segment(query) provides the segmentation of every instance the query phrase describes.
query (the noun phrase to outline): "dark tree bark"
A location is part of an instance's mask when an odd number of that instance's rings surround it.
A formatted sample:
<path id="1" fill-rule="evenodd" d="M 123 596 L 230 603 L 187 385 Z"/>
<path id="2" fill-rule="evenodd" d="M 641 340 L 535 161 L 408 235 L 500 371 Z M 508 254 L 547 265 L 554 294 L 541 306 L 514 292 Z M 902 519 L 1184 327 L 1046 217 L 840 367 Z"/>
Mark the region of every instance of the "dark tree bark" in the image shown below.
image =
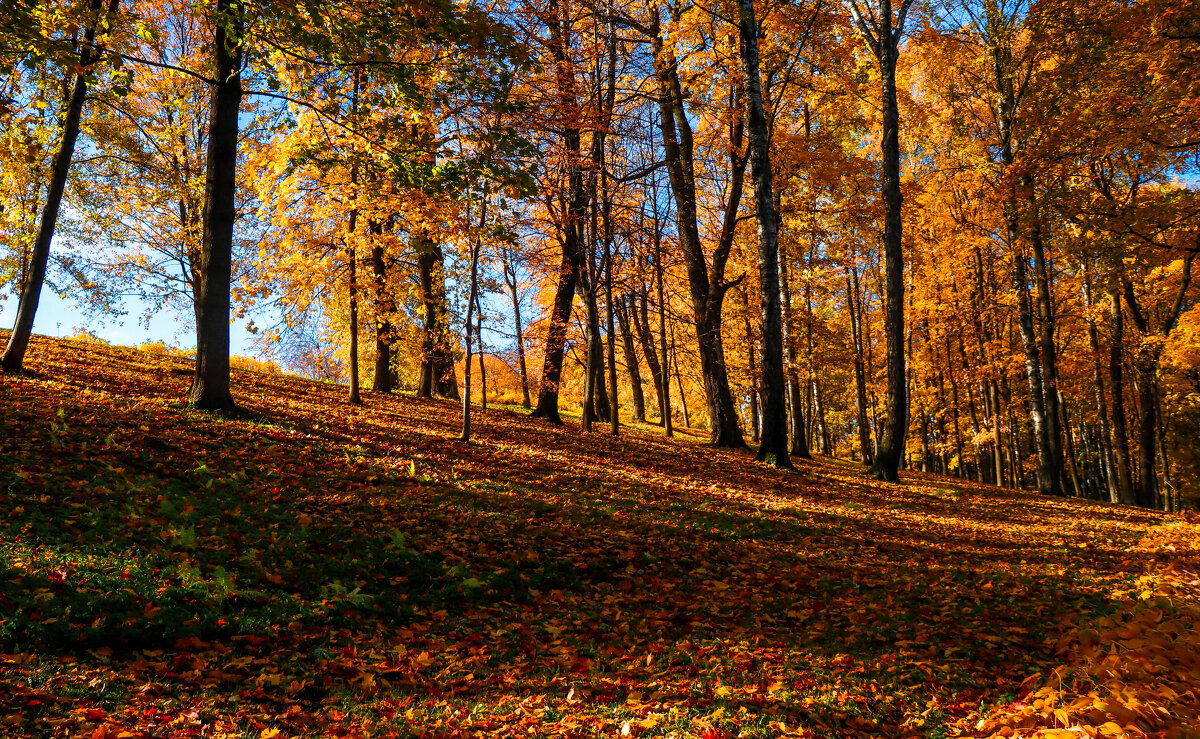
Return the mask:
<path id="1" fill-rule="evenodd" d="M 1116 478 L 1115 485 L 1119 502 L 1128 505 L 1135 505 L 1124 398 L 1124 320 L 1120 293 L 1115 290 L 1110 294 L 1111 306 L 1111 335 L 1109 365 L 1110 378 L 1112 389 L 1112 409 L 1113 449 L 1116 465 Z"/>
<path id="2" fill-rule="evenodd" d="M 1157 375 L 1163 344 L 1161 340 L 1142 340 L 1135 361 L 1138 374 L 1139 448 L 1139 478 L 1134 497 L 1137 506 L 1147 508 L 1160 508 L 1156 463 L 1159 415 L 1157 393 Z M 1160 327 L 1151 326 L 1138 300 L 1131 281 L 1127 277 L 1123 278 L 1123 294 L 1131 317 L 1144 338 L 1157 333 L 1162 339 L 1170 334 L 1187 305 L 1187 295 L 1197 250 L 1187 251 L 1184 261 L 1179 289 L 1173 305 L 1166 313 Z M 1200 251 L 1200 237 L 1196 244 Z"/>
<path id="3" fill-rule="evenodd" d="M 650 371 L 656 395 L 659 412 L 659 422 L 663 423 L 666 416 L 663 403 L 664 393 L 663 389 L 664 377 L 659 351 L 655 344 L 655 339 L 649 319 L 649 300 L 644 289 L 635 297 L 632 293 L 629 297 L 629 316 L 637 333 L 638 339 Z"/>
<path id="4" fill-rule="evenodd" d="M 699 236 L 691 122 L 685 107 L 685 97 L 678 75 L 678 62 L 664 41 L 656 14 L 651 29 L 665 159 L 676 204 L 677 229 L 687 271 L 701 368 L 710 418 L 710 443 L 716 446 L 740 448 L 745 446 L 730 388 L 722 345 L 721 320 L 724 297 L 731 285 L 723 278 L 732 243 L 732 234 L 720 240 L 712 255 L 711 263 L 706 259 Z M 735 124 L 732 131 L 732 180 L 735 190 L 727 200 L 727 215 L 731 206 L 735 213 L 741 193 L 741 175 L 745 166 L 745 157 L 740 158 L 741 124 Z"/>
<path id="5" fill-rule="evenodd" d="M 1089 347 L 1092 354 L 1092 365 L 1095 396 L 1099 426 L 1097 439 L 1102 463 L 1102 476 L 1108 491 L 1109 502 L 1120 502 L 1112 444 L 1111 428 L 1109 420 L 1108 407 L 1105 396 L 1105 384 L 1102 370 L 1101 351 L 1096 323 L 1091 312 L 1094 302 L 1090 275 L 1084 272 L 1083 295 L 1085 304 Z"/>
<path id="6" fill-rule="evenodd" d="M 739 43 L 745 104 L 745 119 L 749 142 L 749 156 L 758 231 L 758 264 L 760 277 L 763 357 L 761 362 L 764 391 L 762 439 L 756 459 L 783 468 L 792 467 L 789 457 L 783 352 L 783 338 L 777 226 L 769 149 L 769 134 L 762 101 L 756 21 L 753 0 L 739 0 Z"/>
<path id="7" fill-rule="evenodd" d="M 798 356 L 793 315 L 789 262 L 786 252 L 779 255 L 779 280 L 781 304 L 781 319 L 782 339 L 784 347 L 787 402 L 789 412 L 790 440 L 790 455 L 803 459 L 811 459 L 809 436 L 805 418 L 803 394 L 799 377 L 798 364 Z M 777 212 L 774 217 L 778 229 L 779 217 Z"/>
<path id="8" fill-rule="evenodd" d="M 427 398 L 437 396 L 452 399 L 459 399 L 459 393 L 454 359 L 450 344 L 450 331 L 445 290 L 444 255 L 441 245 L 427 236 L 420 236 L 417 241 L 417 261 L 423 324 L 421 348 L 422 354 L 418 377 L 417 396 Z"/>
<path id="9" fill-rule="evenodd" d="M 633 420 L 639 422 L 645 422 L 645 404 L 640 367 L 631 324 L 631 314 L 634 309 L 632 295 L 621 296 L 614 306 L 615 317 L 622 339 L 622 346 L 630 381 L 633 406 Z M 615 383 L 615 370 L 610 381 Z"/>
<path id="10" fill-rule="evenodd" d="M 106 9 L 103 0 L 88 0 L 89 21 L 84 30 L 83 40 L 79 47 L 79 69 L 75 74 L 66 104 L 58 148 L 54 156 L 46 199 L 42 209 L 28 269 L 19 300 L 16 320 L 0 363 L 0 369 L 8 373 L 20 372 L 32 332 L 48 265 L 51 246 L 56 228 L 58 215 L 77 141 L 82 113 L 87 95 L 87 78 L 93 64 L 103 56 L 103 48 L 95 44 L 96 29 L 103 21 L 102 14 L 112 15 L 117 12 L 118 0 L 110 0 Z"/>
<path id="11" fill-rule="evenodd" d="M 531 409 L 531 402 L 522 322 L 516 273 L 507 249 L 501 253 L 503 276 L 511 298 L 514 316 L 516 343 L 522 393 L 522 404 L 525 409 Z"/>
<path id="12" fill-rule="evenodd" d="M 1031 236 L 1030 240 L 1033 258 L 1035 291 L 1037 296 L 1038 334 L 1039 351 L 1042 367 L 1046 437 L 1046 452 L 1051 470 L 1055 471 L 1057 475 L 1055 494 L 1064 494 L 1063 424 L 1060 416 L 1057 361 L 1057 349 L 1054 338 L 1055 330 L 1055 320 L 1038 206 L 1035 200 L 1032 180 L 1027 178 L 1024 184 L 1028 194 Z"/>
<path id="13" fill-rule="evenodd" d="M 867 396 L 864 357 L 864 338 L 861 322 L 862 309 L 858 283 L 857 267 L 852 266 L 847 272 L 847 304 L 850 321 L 855 379 L 856 421 L 863 463 L 867 466 L 871 466 L 873 462 L 873 451 L 867 409 Z"/>
<path id="14" fill-rule="evenodd" d="M 355 405 L 361 405 L 358 340 L 359 326 L 357 262 L 358 260 L 356 248 L 353 241 L 357 225 L 358 209 L 352 209 L 349 216 L 348 231 L 347 259 L 349 274 L 349 319 L 350 323 L 349 350 L 349 391 L 348 402 Z"/>
<path id="15" fill-rule="evenodd" d="M 545 345 L 545 352 L 536 408 L 531 415 L 561 425 L 558 403 L 564 353 L 574 294 L 583 264 L 583 235 L 588 199 L 583 177 L 577 93 L 574 68 L 569 55 L 570 40 L 567 10 L 561 2 L 555 2 L 545 19 L 554 66 L 558 116 L 563 123 L 562 134 L 567 163 L 567 185 L 564 197 L 566 208 L 560 227 L 562 254 L 558 278 Z"/>
<path id="16" fill-rule="evenodd" d="M 1046 421 L 1045 390 L 1040 347 L 1034 325 L 1034 318 L 1029 296 L 1025 265 L 1025 256 L 1019 252 L 1013 255 L 1013 287 L 1017 294 L 1018 308 L 1018 324 L 1025 357 L 1026 372 L 1030 396 L 1030 420 L 1038 457 L 1038 476 L 1039 492 L 1050 495 L 1061 495 L 1060 470 L 1054 467 Z"/>
<path id="17" fill-rule="evenodd" d="M 857 0 L 849 0 L 855 22 L 878 63 L 881 77 L 882 127 L 882 174 L 881 191 L 884 208 L 884 227 L 883 242 L 885 281 L 885 333 L 887 349 L 887 379 L 886 416 L 872 471 L 877 479 L 892 482 L 899 481 L 899 468 L 903 458 L 908 423 L 907 376 L 905 365 L 904 300 L 902 197 L 900 182 L 899 118 L 896 83 L 896 66 L 906 18 L 913 0 L 901 0 L 894 20 L 892 0 L 880 0 L 875 18 L 861 12 Z"/>
<path id="18" fill-rule="evenodd" d="M 391 346 L 393 342 L 393 330 L 390 317 L 396 312 L 388 280 L 387 260 L 381 236 L 383 232 L 382 224 L 376 221 L 368 221 L 368 230 L 373 239 L 370 261 L 373 273 L 375 292 L 375 317 L 376 339 L 375 364 L 372 388 L 375 392 L 390 393 L 393 389 L 393 374 L 391 366 Z"/>
<path id="19" fill-rule="evenodd" d="M 240 107 L 243 95 L 240 72 L 242 63 L 243 4 L 239 1 L 218 6 L 212 11 L 214 72 L 210 102 L 209 133 L 206 165 L 200 286 L 197 316 L 196 371 L 187 397 L 196 407 L 208 410 L 232 409 L 233 402 L 230 392 L 230 333 L 229 329 L 233 239 L 236 214 L 236 182 Z"/>

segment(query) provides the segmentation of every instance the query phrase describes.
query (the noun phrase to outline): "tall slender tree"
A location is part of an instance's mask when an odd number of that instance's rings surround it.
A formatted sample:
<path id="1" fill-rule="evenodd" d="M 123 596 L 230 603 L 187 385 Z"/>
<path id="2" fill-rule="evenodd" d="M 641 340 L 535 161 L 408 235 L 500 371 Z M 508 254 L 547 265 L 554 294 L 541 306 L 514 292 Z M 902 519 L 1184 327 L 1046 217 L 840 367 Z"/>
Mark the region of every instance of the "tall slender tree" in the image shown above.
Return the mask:
<path id="1" fill-rule="evenodd" d="M 905 367 L 904 266 L 902 204 L 900 174 L 899 113 L 896 83 L 896 67 L 907 18 L 915 0 L 880 0 L 874 5 L 858 0 L 847 0 L 851 16 L 868 49 L 875 58 L 880 76 L 882 117 L 881 164 L 882 173 L 881 192 L 884 208 L 883 254 L 885 285 L 885 326 L 887 369 L 887 391 L 885 424 L 879 439 L 872 471 L 877 479 L 892 482 L 899 481 L 899 468 L 903 458 L 908 424 L 907 376 Z"/>

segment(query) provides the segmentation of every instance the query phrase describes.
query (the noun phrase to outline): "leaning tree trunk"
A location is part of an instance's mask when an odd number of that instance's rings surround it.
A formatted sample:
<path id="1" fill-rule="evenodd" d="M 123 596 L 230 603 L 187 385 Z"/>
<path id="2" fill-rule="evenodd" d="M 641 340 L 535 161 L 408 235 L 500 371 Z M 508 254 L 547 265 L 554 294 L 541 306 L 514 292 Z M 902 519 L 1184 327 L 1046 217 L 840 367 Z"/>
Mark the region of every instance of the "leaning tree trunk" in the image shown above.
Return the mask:
<path id="1" fill-rule="evenodd" d="M 48 266 L 50 250 L 78 136 L 83 107 L 87 96 L 87 76 L 93 63 L 102 56 L 103 49 L 95 46 L 96 27 L 103 21 L 99 16 L 104 8 L 102 0 L 89 0 L 88 10 L 94 18 L 85 29 L 83 42 L 80 47 L 79 63 L 67 101 L 59 145 L 54 157 L 46 200 L 43 206 L 29 264 L 18 305 L 16 320 L 0 364 L 0 369 L 9 373 L 19 372 L 22 368 Z M 111 0 L 107 12 L 110 16 L 117 11 L 117 0 Z"/>
<path id="2" fill-rule="evenodd" d="M 243 95 L 240 73 L 242 60 L 243 4 L 234 1 L 213 11 L 215 72 L 210 102 L 209 129 L 205 185 L 200 286 L 197 308 L 197 341 L 195 374 L 187 398 L 198 407 L 209 410 L 231 409 L 233 405 L 230 389 L 230 299 L 233 239 L 236 214 L 236 182 L 240 107 Z"/>
<path id="3" fill-rule="evenodd" d="M 558 113 L 564 121 L 562 132 L 567 172 L 566 210 L 564 222 L 560 224 L 562 236 L 562 253 L 557 285 L 548 328 L 537 404 L 531 416 L 544 419 L 555 424 L 561 424 L 558 402 L 568 327 L 571 316 L 573 299 L 580 271 L 583 267 L 583 227 L 587 206 L 587 193 L 584 183 L 581 158 L 581 133 L 577 122 L 579 115 L 574 67 L 569 55 L 570 38 L 562 4 L 556 1 L 546 17 L 551 52 L 553 56 Z"/>

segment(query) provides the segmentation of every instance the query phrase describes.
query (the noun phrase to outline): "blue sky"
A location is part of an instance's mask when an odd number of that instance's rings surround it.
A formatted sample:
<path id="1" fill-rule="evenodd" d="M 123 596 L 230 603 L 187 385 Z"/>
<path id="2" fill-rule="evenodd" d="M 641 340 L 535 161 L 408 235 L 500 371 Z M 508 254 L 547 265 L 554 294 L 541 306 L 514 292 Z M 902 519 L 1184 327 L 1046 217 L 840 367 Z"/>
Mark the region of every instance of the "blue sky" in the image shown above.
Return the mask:
<path id="1" fill-rule="evenodd" d="M 147 307 L 136 299 L 131 298 L 126 305 L 127 315 L 118 318 L 89 316 L 73 300 L 61 298 L 51 290 L 45 289 L 42 293 L 33 333 L 61 337 L 71 336 L 77 327 L 88 330 L 110 343 L 133 346 L 149 341 L 162 341 L 168 345 L 189 349 L 195 346 L 194 330 L 190 323 L 173 311 L 165 311 L 152 316 L 147 328 L 140 320 Z M 247 319 L 237 319 L 231 327 L 231 353 L 257 357 L 253 344 L 253 337 L 246 329 Z M 0 299 L 0 326 L 11 329 L 16 317 L 17 298 L 10 296 Z"/>

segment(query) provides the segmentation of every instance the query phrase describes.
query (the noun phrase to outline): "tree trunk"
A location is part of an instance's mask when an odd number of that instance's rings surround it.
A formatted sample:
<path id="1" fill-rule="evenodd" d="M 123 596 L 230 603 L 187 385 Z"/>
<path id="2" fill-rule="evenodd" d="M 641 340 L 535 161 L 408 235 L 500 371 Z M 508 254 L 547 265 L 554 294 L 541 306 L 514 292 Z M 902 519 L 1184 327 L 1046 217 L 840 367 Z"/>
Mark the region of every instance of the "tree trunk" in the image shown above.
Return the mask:
<path id="1" fill-rule="evenodd" d="M 1157 394 L 1157 372 L 1164 340 L 1174 328 L 1186 305 L 1193 264 L 1198 252 L 1193 250 L 1187 252 L 1184 258 L 1179 287 L 1173 306 L 1166 314 L 1161 326 L 1152 328 L 1140 306 L 1130 280 L 1123 275 L 1123 292 L 1130 314 L 1142 336 L 1135 364 L 1138 373 L 1139 445 L 1139 482 L 1135 493 L 1136 505 L 1147 508 L 1160 508 L 1156 468 L 1157 440 L 1159 418 Z M 1200 248 L 1200 236 L 1196 245 Z"/>
<path id="2" fill-rule="evenodd" d="M 522 394 L 522 407 L 530 410 L 531 404 L 523 330 L 517 281 L 515 271 L 511 263 L 507 250 L 502 252 L 502 266 L 505 281 L 511 296 L 514 317 L 516 342 Z"/>
<path id="3" fill-rule="evenodd" d="M 684 105 L 684 94 L 678 75 L 678 61 L 663 41 L 656 13 L 652 25 L 654 57 L 665 158 L 676 204 L 677 231 L 687 270 L 702 374 L 710 419 L 710 443 L 715 446 L 741 448 L 745 446 L 730 388 L 724 358 L 721 331 L 721 319 L 724 296 L 729 287 L 724 281 L 724 272 L 733 238 L 723 239 L 714 251 L 710 265 L 704 254 L 699 235 L 691 122 Z M 733 176 L 740 197 L 740 173 L 735 161 Z"/>
<path id="4" fill-rule="evenodd" d="M 892 1 L 882 0 L 875 25 L 873 44 L 869 26 L 853 6 L 857 21 L 876 57 L 880 71 L 882 119 L 881 161 L 881 192 L 884 209 L 884 228 L 883 241 L 885 324 L 887 371 L 886 417 L 872 470 L 878 480 L 898 483 L 900 463 L 903 459 L 908 425 L 907 375 L 905 362 L 904 275 L 902 210 L 903 200 L 900 184 L 899 118 L 896 83 L 896 67 L 905 14 L 913 2 L 906 0 L 900 3 L 898 21 L 893 25 Z"/>
<path id="5" fill-rule="evenodd" d="M 1105 385 L 1101 365 L 1101 352 L 1096 324 L 1091 312 L 1094 305 L 1090 277 L 1086 272 L 1083 288 L 1089 344 L 1092 355 L 1092 370 L 1099 427 L 1099 435 L 1098 442 L 1102 465 L 1102 476 L 1106 485 L 1110 502 L 1119 502 L 1119 494 L 1117 484 L 1107 403 L 1105 399 Z"/>
<path id="6" fill-rule="evenodd" d="M 445 289 L 444 254 L 442 246 L 427 235 L 418 236 L 416 255 L 422 312 L 422 354 L 417 387 L 417 397 L 430 398 L 437 396 L 452 399 L 459 399 L 455 363 L 450 344 L 450 330 Z"/>
<path id="7" fill-rule="evenodd" d="M 471 422 L 471 399 L 472 327 L 473 312 L 476 306 L 478 291 L 478 264 L 482 245 L 480 240 L 476 239 L 470 254 L 471 259 L 469 283 L 469 295 L 467 305 L 467 313 L 464 323 L 465 354 L 464 363 L 464 383 L 461 401 L 462 407 L 462 427 L 459 441 L 470 443 L 472 433 Z M 482 207 L 481 224 L 486 216 L 486 195 Z"/>
<path id="8" fill-rule="evenodd" d="M 349 395 L 348 400 L 352 405 L 362 405 L 360 386 L 358 338 L 359 331 L 358 317 L 357 251 L 353 241 L 355 235 L 358 212 L 356 208 L 350 211 L 348 227 L 349 234 L 347 252 L 347 257 L 349 272 L 349 319 L 350 325 L 349 348 Z"/>
<path id="9" fill-rule="evenodd" d="M 1038 459 L 1038 477 L 1039 493 L 1050 495 L 1061 495 L 1060 470 L 1054 466 L 1046 420 L 1045 390 L 1040 348 L 1034 326 L 1034 319 L 1028 291 L 1024 255 L 1019 252 L 1014 254 L 1013 287 L 1017 294 L 1019 328 L 1025 356 L 1026 372 L 1030 395 L 1030 418 Z M 1011 230 L 1015 225 L 1010 219 L 1010 236 L 1017 237 Z"/>
<path id="10" fill-rule="evenodd" d="M 782 340 L 784 347 L 787 402 L 789 414 L 790 438 L 790 454 L 803 459 L 811 459 L 808 433 L 804 409 L 804 402 L 798 370 L 798 355 L 792 306 L 789 260 L 785 251 L 778 257 Z M 777 229 L 779 221 L 778 212 L 773 216 Z"/>
<path id="11" fill-rule="evenodd" d="M 1139 464 L 1139 483 L 1135 490 L 1135 504 L 1140 507 L 1154 509 L 1159 508 L 1156 465 L 1157 425 L 1158 421 L 1157 406 L 1157 378 L 1158 352 L 1143 343 L 1137 354 L 1135 364 L 1138 374 L 1138 401 L 1140 421 L 1138 458 Z"/>
<path id="12" fill-rule="evenodd" d="M 739 0 L 739 41 L 745 102 L 745 119 L 749 142 L 749 158 L 754 191 L 756 220 L 758 228 L 758 256 L 763 355 L 761 363 L 764 389 L 764 398 L 762 439 L 756 459 L 783 468 L 792 467 L 789 457 L 783 354 L 783 337 L 777 226 L 769 148 L 769 133 L 762 100 L 757 30 L 753 0 Z"/>
<path id="13" fill-rule="evenodd" d="M 393 340 L 391 318 L 395 308 L 388 285 L 387 266 L 382 238 L 382 225 L 374 221 L 369 221 L 368 228 L 374 242 L 371 253 L 371 262 L 375 284 L 376 324 L 376 356 L 372 388 L 375 392 L 390 393 L 393 389 L 390 348 Z"/>
<path id="14" fill-rule="evenodd" d="M 98 16 L 104 11 L 103 0 L 89 0 L 88 10 L 94 19 L 85 29 L 79 55 L 79 68 L 74 77 L 65 108 L 59 146 L 54 156 L 46 199 L 41 212 L 36 235 L 18 305 L 16 320 L 0 363 L 0 369 L 8 373 L 20 372 L 31 336 L 48 265 L 50 250 L 78 136 L 83 108 L 87 95 L 87 75 L 91 73 L 89 68 L 103 55 L 103 47 L 94 47 L 97 26 L 104 20 Z M 117 0 L 110 0 L 107 14 L 111 16 L 117 11 Z"/>
<path id="15" fill-rule="evenodd" d="M 684 427 L 691 428 L 690 418 L 687 403 L 686 393 L 683 384 L 682 376 L 678 356 L 677 346 L 675 341 L 674 328 L 672 326 L 671 339 L 671 349 L 673 360 L 683 419 Z"/>
<path id="16" fill-rule="evenodd" d="M 864 360 L 864 339 L 861 322 L 861 300 L 859 294 L 857 272 L 856 267 L 851 267 L 847 275 L 847 299 L 853 349 L 854 353 L 853 359 L 855 378 L 856 423 L 858 427 L 858 434 L 863 463 L 869 467 L 873 462 L 873 450 L 867 408 L 868 408 Z"/>
<path id="17" fill-rule="evenodd" d="M 751 388 L 749 398 L 749 406 L 752 440 L 756 443 L 760 442 L 759 390 L 759 375 L 755 356 L 758 351 L 758 347 L 753 334 L 747 292 L 744 288 L 740 291 L 742 296 L 746 348 Z"/>
<path id="18" fill-rule="evenodd" d="M 479 299 L 477 295 L 475 308 L 476 320 L 476 333 L 478 349 L 477 353 L 479 361 L 480 382 L 481 394 L 481 409 L 487 410 L 487 380 L 485 362 L 485 350 L 482 337 L 482 324 L 483 318 Z"/>
<path id="19" fill-rule="evenodd" d="M 639 422 L 645 422 L 645 403 L 638 357 L 630 323 L 630 313 L 633 309 L 633 295 L 627 295 L 618 300 L 614 308 L 615 317 L 622 339 L 622 345 L 630 381 L 633 406 L 633 420 Z M 615 383 L 615 372 L 612 381 Z M 612 363 L 615 367 L 615 358 Z"/>
<path id="20" fill-rule="evenodd" d="M 1113 451 L 1116 463 L 1116 474 L 1115 485 L 1118 501 L 1123 504 L 1133 505 L 1137 502 L 1134 498 L 1124 399 L 1124 349 L 1123 345 L 1124 323 L 1120 294 L 1114 290 L 1110 297 L 1111 301 L 1112 334 L 1110 350 L 1109 372 L 1112 389 L 1112 411 Z"/>
<path id="21" fill-rule="evenodd" d="M 656 254 L 659 337 L 662 360 L 662 377 L 660 401 L 662 405 L 664 432 L 665 436 L 669 438 L 673 436 L 673 417 L 670 400 L 670 388 L 669 377 L 670 367 L 668 354 L 666 312 L 664 289 L 664 275 L 663 252 L 661 244 L 661 233 L 657 219 L 657 203 L 655 209 L 655 246 Z"/>
<path id="22" fill-rule="evenodd" d="M 240 108 L 243 94 L 240 73 L 242 61 L 243 16 L 244 8 L 240 0 L 212 10 L 214 37 L 213 50 L 215 65 L 210 102 L 209 133 L 206 166 L 200 288 L 197 317 L 196 371 L 187 398 L 198 407 L 209 410 L 232 409 L 233 402 L 230 392 L 230 299 L 233 239 L 236 215 L 236 183 Z"/>
<path id="23" fill-rule="evenodd" d="M 655 345 L 654 337 L 649 320 L 648 308 L 649 300 L 644 290 L 638 296 L 630 295 L 629 300 L 629 316 L 637 331 L 637 335 L 650 372 L 655 390 L 659 412 L 659 422 L 663 423 L 666 416 L 663 400 L 664 396 L 664 375 L 661 362 L 661 355 Z"/>
<path id="24" fill-rule="evenodd" d="M 545 345 L 545 352 L 536 408 L 531 415 L 561 425 L 558 402 L 568 324 L 571 317 L 573 298 L 582 265 L 582 230 L 587 210 L 587 193 L 584 184 L 581 157 L 581 137 L 574 67 L 570 55 L 569 20 L 562 2 L 554 2 L 546 19 L 550 49 L 553 57 L 558 114 L 563 120 L 562 136 L 567 163 L 566 215 L 560 226 L 562 237 L 562 255 L 557 285 Z"/>
<path id="25" fill-rule="evenodd" d="M 1031 223 L 1031 243 L 1034 268 L 1034 280 L 1037 298 L 1039 352 L 1042 366 L 1046 438 L 1046 449 L 1050 468 L 1056 476 L 1054 493 L 1060 495 L 1064 494 L 1063 484 L 1064 480 L 1063 434 L 1059 406 L 1057 359 L 1057 350 L 1054 339 L 1055 323 L 1038 206 L 1036 202 L 1031 178 L 1026 178 L 1024 185 L 1027 190 Z"/>

